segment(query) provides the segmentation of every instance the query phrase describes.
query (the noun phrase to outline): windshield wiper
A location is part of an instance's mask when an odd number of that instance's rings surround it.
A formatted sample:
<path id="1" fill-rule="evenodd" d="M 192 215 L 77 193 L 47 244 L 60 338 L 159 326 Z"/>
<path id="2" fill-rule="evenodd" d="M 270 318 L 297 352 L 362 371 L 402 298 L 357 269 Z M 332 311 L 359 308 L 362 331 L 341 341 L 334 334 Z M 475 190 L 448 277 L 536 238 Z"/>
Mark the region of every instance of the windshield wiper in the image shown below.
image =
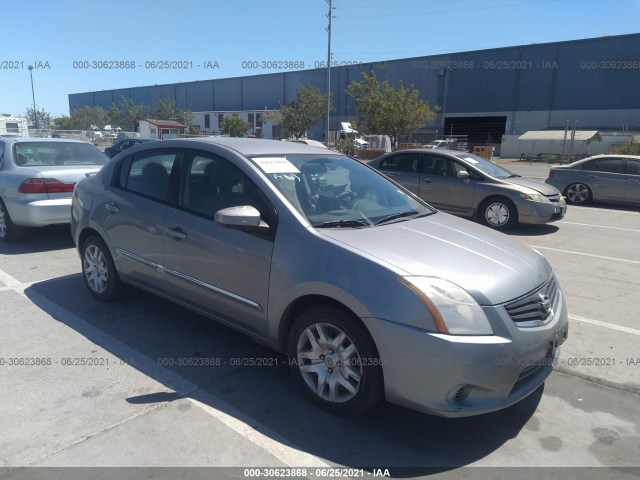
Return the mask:
<path id="1" fill-rule="evenodd" d="M 368 227 L 372 226 L 372 224 L 363 220 L 351 219 L 353 220 L 342 220 L 322 222 L 317 224 L 312 225 L 316 228 L 349 228 Z"/>
<path id="2" fill-rule="evenodd" d="M 402 212 L 390 215 L 379 220 L 374 223 L 374 225 L 377 225 L 391 221 L 405 217 L 414 216 L 419 214 L 421 212 L 419 212 L 415 210 L 411 210 L 403 212 Z M 428 215 L 428 213 L 426 213 L 422 215 Z"/>

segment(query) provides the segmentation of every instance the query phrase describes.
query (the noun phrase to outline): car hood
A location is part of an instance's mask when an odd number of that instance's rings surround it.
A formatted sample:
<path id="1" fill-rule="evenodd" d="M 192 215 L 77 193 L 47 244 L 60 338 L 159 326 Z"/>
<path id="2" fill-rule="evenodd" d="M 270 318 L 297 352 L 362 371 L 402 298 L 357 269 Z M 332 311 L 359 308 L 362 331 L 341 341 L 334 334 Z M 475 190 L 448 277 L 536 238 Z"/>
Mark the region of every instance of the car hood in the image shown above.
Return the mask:
<path id="1" fill-rule="evenodd" d="M 547 280 L 552 273 L 551 267 L 542 255 L 503 234 L 469 221 L 439 212 L 431 216 L 369 228 L 353 229 L 317 229 L 318 232 L 350 247 L 381 259 L 410 275 L 439 277 L 450 281 L 465 289 L 482 305 L 496 305 L 519 297 L 533 290 Z"/>
<path id="2" fill-rule="evenodd" d="M 530 188 L 539 192 L 544 195 L 555 195 L 559 193 L 557 189 L 553 187 L 542 182 L 523 177 L 515 177 L 513 178 L 504 179 L 503 181 L 525 187 Z"/>

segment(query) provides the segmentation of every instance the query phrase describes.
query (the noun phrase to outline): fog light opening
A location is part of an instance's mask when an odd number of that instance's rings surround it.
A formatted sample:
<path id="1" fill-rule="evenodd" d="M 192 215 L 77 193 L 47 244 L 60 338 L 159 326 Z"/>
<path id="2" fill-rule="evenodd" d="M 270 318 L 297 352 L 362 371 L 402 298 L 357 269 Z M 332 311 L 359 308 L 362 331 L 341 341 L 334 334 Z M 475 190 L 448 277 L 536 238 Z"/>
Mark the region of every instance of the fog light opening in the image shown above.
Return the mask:
<path id="1" fill-rule="evenodd" d="M 472 386 L 468 385 L 463 385 L 453 390 L 450 394 L 450 399 L 455 402 L 461 402 L 465 400 L 468 396 L 472 390 Z"/>

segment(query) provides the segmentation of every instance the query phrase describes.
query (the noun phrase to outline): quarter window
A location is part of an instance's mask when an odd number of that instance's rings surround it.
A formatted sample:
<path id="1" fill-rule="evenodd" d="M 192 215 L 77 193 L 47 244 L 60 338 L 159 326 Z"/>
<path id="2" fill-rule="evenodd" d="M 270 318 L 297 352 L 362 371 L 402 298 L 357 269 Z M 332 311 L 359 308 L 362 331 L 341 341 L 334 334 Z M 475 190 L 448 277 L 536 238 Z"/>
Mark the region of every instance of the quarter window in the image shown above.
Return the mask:
<path id="1" fill-rule="evenodd" d="M 640 175 L 640 160 L 627 159 L 628 165 L 628 173 L 631 175 Z"/>

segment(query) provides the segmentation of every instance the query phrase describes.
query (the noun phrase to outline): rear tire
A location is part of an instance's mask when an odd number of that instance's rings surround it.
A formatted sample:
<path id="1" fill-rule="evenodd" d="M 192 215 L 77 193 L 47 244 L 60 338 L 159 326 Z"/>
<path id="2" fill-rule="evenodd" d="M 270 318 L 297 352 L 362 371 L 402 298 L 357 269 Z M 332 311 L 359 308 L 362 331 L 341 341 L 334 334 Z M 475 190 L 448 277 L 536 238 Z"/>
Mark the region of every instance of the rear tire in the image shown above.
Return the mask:
<path id="1" fill-rule="evenodd" d="M 494 197 L 484 201 L 481 206 L 479 212 L 480 219 L 483 224 L 497 230 L 507 230 L 513 228 L 518 222 L 518 217 L 517 208 L 511 200 L 501 197 Z"/>
<path id="2" fill-rule="evenodd" d="M 592 198 L 592 193 L 589 187 L 582 183 L 571 183 L 565 190 L 564 194 L 566 199 L 568 203 L 575 205 L 583 205 L 591 202 Z"/>
<path id="3" fill-rule="evenodd" d="M 292 373 L 297 382 L 312 401 L 329 412 L 345 415 L 357 415 L 371 408 L 384 397 L 382 368 L 378 352 L 370 335 L 362 323 L 344 311 L 328 305 L 320 305 L 304 311 L 295 321 L 289 334 L 288 351 Z"/>
<path id="4" fill-rule="evenodd" d="M 114 300 L 121 296 L 123 289 L 123 284 L 118 275 L 110 252 L 106 244 L 100 237 L 94 235 L 87 238 L 83 243 L 81 252 L 83 277 L 86 285 L 92 295 L 99 300 L 106 302 Z"/>
<path id="5" fill-rule="evenodd" d="M 0 241 L 7 242 L 17 241 L 23 238 L 25 231 L 24 227 L 16 226 L 11 219 L 9 214 L 3 201 L 0 198 Z"/>

